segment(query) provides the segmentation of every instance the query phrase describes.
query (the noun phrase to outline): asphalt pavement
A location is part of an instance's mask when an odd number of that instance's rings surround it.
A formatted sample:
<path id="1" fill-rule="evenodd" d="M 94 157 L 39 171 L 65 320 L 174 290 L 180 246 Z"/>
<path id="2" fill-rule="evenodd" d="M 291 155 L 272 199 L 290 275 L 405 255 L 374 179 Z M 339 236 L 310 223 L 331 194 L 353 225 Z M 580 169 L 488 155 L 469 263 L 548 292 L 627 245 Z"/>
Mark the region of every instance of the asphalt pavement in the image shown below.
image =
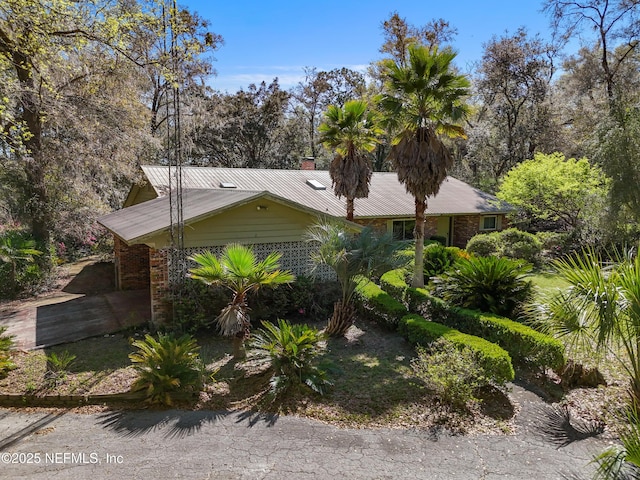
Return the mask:
<path id="1" fill-rule="evenodd" d="M 590 479 L 593 475 L 592 457 L 606 445 L 603 440 L 589 438 L 560 447 L 523 425 L 515 435 L 493 436 L 453 436 L 444 432 L 400 429 L 343 429 L 306 419 L 284 416 L 278 417 L 232 412 L 179 411 L 113 411 L 95 414 L 25 412 L 0 409 L 0 479 L 108 479 L 472 479 Z"/>

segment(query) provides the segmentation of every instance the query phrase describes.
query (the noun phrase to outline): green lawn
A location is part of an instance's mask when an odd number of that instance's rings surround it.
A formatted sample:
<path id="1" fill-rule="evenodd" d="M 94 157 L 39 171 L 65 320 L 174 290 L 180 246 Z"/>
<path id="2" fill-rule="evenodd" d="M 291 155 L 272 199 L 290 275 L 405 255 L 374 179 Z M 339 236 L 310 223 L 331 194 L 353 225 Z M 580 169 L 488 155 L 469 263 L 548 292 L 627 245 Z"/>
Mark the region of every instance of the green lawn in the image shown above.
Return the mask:
<path id="1" fill-rule="evenodd" d="M 537 272 L 529 277 L 535 286 L 539 296 L 544 296 L 553 293 L 559 289 L 561 290 L 568 287 L 570 284 L 556 274 L 545 272 Z"/>

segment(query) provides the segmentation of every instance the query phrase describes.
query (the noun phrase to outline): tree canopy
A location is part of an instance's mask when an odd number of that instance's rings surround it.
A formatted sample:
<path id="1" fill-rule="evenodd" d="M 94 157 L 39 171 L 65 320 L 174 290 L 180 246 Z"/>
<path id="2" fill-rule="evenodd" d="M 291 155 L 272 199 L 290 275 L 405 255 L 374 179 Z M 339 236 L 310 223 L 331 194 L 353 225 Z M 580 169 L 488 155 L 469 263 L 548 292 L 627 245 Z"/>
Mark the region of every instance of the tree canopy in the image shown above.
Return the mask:
<path id="1" fill-rule="evenodd" d="M 521 210 L 521 218 L 528 222 L 530 227 L 539 229 L 552 226 L 571 231 L 580 229 L 585 222 L 594 221 L 594 206 L 604 208 L 608 187 L 608 182 L 602 170 L 597 166 L 593 165 L 586 159 L 565 158 L 563 154 L 558 152 L 549 155 L 538 153 L 532 159 L 524 161 L 512 169 L 504 176 L 497 193 L 498 197 Z"/>

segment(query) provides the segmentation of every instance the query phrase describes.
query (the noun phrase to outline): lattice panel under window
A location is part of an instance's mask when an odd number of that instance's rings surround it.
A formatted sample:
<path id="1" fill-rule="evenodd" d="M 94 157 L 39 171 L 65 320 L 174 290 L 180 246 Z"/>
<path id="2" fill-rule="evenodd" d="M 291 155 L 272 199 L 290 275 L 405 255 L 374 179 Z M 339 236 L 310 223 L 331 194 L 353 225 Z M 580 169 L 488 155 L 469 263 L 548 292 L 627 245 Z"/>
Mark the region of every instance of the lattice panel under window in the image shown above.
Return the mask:
<path id="1" fill-rule="evenodd" d="M 276 251 L 281 253 L 280 266 L 282 270 L 291 270 L 296 276 L 310 276 L 313 267 L 310 257 L 317 246 L 309 242 L 299 241 L 297 242 L 283 242 L 260 244 L 253 245 L 253 250 L 258 259 L 264 259 L 272 252 Z M 224 249 L 224 246 L 216 246 L 212 247 L 208 247 L 188 248 L 184 250 L 187 258 L 197 253 L 201 253 L 207 250 L 211 251 L 214 255 L 219 256 Z M 333 270 L 324 265 L 317 268 L 314 273 L 315 277 L 321 280 L 331 280 L 336 278 Z M 174 284 L 186 275 L 186 271 L 179 269 L 172 268 L 169 255 L 169 281 Z M 195 262 L 188 260 L 186 268 L 188 269 L 196 266 Z"/>

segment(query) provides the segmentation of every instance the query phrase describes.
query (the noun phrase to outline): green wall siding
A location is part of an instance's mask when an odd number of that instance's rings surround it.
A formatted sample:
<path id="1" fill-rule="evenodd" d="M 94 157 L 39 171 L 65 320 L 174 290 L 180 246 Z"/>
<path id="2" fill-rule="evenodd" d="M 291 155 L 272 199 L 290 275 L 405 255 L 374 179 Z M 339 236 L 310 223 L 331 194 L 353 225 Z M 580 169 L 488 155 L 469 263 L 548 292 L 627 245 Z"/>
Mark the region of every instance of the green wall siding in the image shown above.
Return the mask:
<path id="1" fill-rule="evenodd" d="M 184 239 L 185 247 L 203 247 L 223 245 L 233 242 L 249 244 L 284 242 L 300 241 L 307 228 L 317 220 L 315 216 L 266 199 L 259 199 L 248 204 L 240 206 L 201 221 L 186 225 L 184 231 Z M 168 245 L 169 238 L 167 234 L 161 234 L 144 242 L 158 249 Z M 258 210 L 258 206 L 267 208 Z"/>

